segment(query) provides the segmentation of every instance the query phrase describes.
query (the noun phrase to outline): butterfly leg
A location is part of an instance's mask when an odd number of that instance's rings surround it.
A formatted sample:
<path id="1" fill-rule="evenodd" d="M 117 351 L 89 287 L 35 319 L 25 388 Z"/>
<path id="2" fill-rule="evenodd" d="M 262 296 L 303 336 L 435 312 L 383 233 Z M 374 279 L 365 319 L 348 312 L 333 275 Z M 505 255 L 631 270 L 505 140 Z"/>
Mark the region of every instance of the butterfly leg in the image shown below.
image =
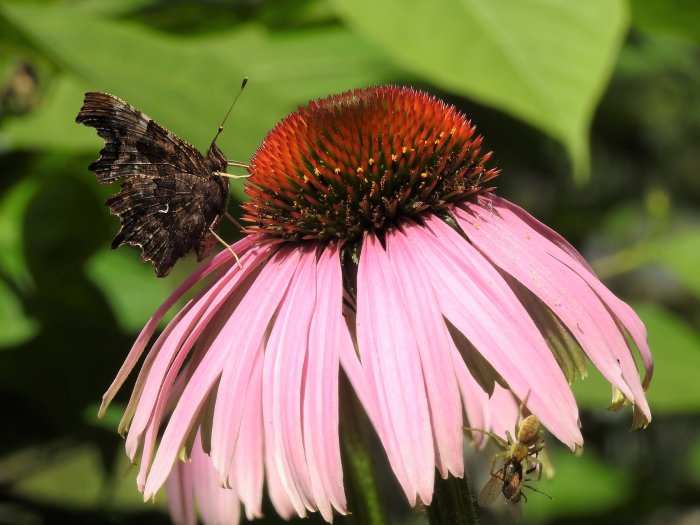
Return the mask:
<path id="1" fill-rule="evenodd" d="M 239 258 L 231 246 L 219 236 L 213 228 L 209 228 L 210 233 L 215 237 L 217 241 L 227 248 L 233 256 L 237 263 L 241 271 L 243 268 L 242 264 Z"/>
<path id="2" fill-rule="evenodd" d="M 212 173 L 215 175 L 228 178 L 235 179 L 239 179 L 248 178 L 252 175 L 248 174 L 231 174 L 224 172 L 217 171 Z"/>
<path id="3" fill-rule="evenodd" d="M 227 212 L 225 212 L 224 215 L 231 223 L 242 231 L 244 230 L 244 226 L 235 218 Z"/>

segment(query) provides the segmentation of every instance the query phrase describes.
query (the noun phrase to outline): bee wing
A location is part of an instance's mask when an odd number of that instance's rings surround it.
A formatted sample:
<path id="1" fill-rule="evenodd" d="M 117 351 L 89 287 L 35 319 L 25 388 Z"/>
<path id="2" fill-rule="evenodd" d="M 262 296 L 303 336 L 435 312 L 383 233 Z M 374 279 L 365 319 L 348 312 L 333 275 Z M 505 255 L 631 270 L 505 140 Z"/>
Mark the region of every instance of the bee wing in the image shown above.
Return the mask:
<path id="1" fill-rule="evenodd" d="M 480 492 L 478 498 L 478 503 L 482 507 L 494 502 L 498 496 L 502 494 L 503 482 L 503 467 L 493 474 L 492 474 Z"/>

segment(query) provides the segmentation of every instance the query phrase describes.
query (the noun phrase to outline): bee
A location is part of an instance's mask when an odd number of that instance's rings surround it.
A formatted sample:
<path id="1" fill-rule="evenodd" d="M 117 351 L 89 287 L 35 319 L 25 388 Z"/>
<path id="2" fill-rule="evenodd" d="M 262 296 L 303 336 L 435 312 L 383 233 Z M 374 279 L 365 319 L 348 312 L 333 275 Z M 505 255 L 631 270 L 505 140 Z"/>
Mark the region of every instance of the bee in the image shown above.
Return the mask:
<path id="1" fill-rule="evenodd" d="M 522 516 L 521 498 L 527 501 L 527 497 L 522 493 L 522 488 L 526 487 L 537 492 L 544 493 L 524 482 L 531 480 L 524 477 L 529 474 L 536 472 L 536 481 L 541 480 L 542 470 L 542 462 L 537 456 L 544 448 L 544 432 L 536 416 L 530 415 L 521 420 L 523 411 L 530 393 L 521 401 L 512 436 L 507 430 L 505 440 L 493 433 L 482 429 L 465 427 L 465 430 L 481 432 L 493 438 L 502 450 L 495 454 L 490 464 L 490 477 L 479 494 L 478 502 L 481 507 L 493 503 L 501 493 L 509 507 L 512 517 L 518 522 Z M 499 458 L 504 462 L 496 469 L 496 464 Z"/>

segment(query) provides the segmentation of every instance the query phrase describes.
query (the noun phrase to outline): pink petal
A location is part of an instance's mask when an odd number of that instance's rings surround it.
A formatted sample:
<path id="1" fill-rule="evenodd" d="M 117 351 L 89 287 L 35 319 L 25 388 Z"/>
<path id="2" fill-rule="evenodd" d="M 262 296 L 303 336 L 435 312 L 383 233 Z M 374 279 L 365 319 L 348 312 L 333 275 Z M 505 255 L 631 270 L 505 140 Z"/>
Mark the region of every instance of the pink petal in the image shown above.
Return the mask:
<path id="1" fill-rule="evenodd" d="M 223 370 L 216 400 L 212 425 L 211 448 L 210 454 L 215 468 L 219 471 L 221 484 L 225 486 L 230 477 L 230 473 L 254 365 L 263 348 L 263 343 L 268 325 L 285 293 L 299 260 L 298 252 L 284 248 L 268 263 L 253 284 L 241 303 L 231 315 L 225 327 L 220 333 L 215 344 L 221 344 L 229 352 L 233 352 L 236 357 L 222 355 Z"/>
<path id="2" fill-rule="evenodd" d="M 611 383 L 619 388 L 627 398 L 634 399 L 633 390 L 642 391 L 637 377 L 638 390 L 633 384 L 628 386 L 622 376 L 620 363 L 628 360 L 633 362 L 624 339 L 615 322 L 604 305 L 586 282 L 569 268 L 551 257 L 546 251 L 546 242 L 539 242 L 539 237 L 522 237 L 509 229 L 509 224 L 478 206 L 469 206 L 470 214 L 456 207 L 454 214 L 458 222 L 469 238 L 494 264 L 514 277 L 532 292 L 555 313 L 578 341 L 593 363 Z"/>
<path id="3" fill-rule="evenodd" d="M 262 386 L 263 352 L 259 351 L 252 371 L 244 406 L 239 435 L 232 465 L 234 481 L 230 484 L 236 487 L 240 499 L 245 506 L 247 519 L 251 520 L 262 516 L 262 502 L 264 479 L 264 438 L 262 410 Z"/>
<path id="4" fill-rule="evenodd" d="M 237 306 L 246 290 L 240 285 L 267 256 L 266 251 L 256 253 L 252 262 L 247 260 L 247 254 L 240 260 L 245 266 L 242 272 L 230 271 L 217 280 L 178 323 L 164 344 L 164 348 L 172 348 L 171 352 L 180 348 L 172 363 L 164 359 L 160 366 L 157 359 L 147 381 L 154 383 L 151 392 L 147 383 L 138 408 L 148 409 L 155 402 L 152 411 L 143 410 L 142 414 L 150 417 L 140 421 L 137 413 L 127 440 L 127 453 L 136 454 L 138 445 L 142 445 L 141 465 L 137 479 L 139 490 L 143 491 L 161 423 L 169 404 L 173 404 L 180 397 L 174 397 L 171 392 L 176 379 L 189 379 L 180 374 L 180 369 L 195 342 L 199 340 L 199 349 L 206 348 L 211 337 L 199 337 L 205 329 L 210 334 L 213 328 L 218 333 L 221 327 L 213 321 L 214 316 L 222 310 L 232 309 Z M 147 423 L 145 440 L 140 441 L 141 432 Z M 190 369 L 194 368 L 194 359 L 190 359 Z M 158 356 L 168 356 L 167 352 L 163 351 Z M 187 338 L 183 341 L 185 334 Z"/>
<path id="5" fill-rule="evenodd" d="M 122 435 L 129 430 L 134 415 L 138 407 L 141 396 L 151 369 L 163 346 L 168 337 L 179 321 L 185 316 L 195 303 L 195 299 L 190 299 L 184 306 L 174 317 L 157 339 L 147 354 L 143 364 L 139 372 L 127 406 L 118 426 L 118 432 Z M 103 407 L 106 410 L 108 404 Z M 99 413 L 97 417 L 102 417 Z M 203 294 L 206 290 L 201 292 Z"/>
<path id="6" fill-rule="evenodd" d="M 265 448 L 265 465 L 267 485 L 267 491 L 271 502 L 277 514 L 287 521 L 296 515 L 295 508 L 291 501 L 287 492 L 284 488 L 273 459 L 271 449 Z M 305 512 L 299 517 L 306 517 Z"/>
<path id="7" fill-rule="evenodd" d="M 424 384 L 428 398 L 437 465 L 443 478 L 447 478 L 448 472 L 460 478 L 464 475 L 462 415 L 462 406 L 459 389 L 452 361 L 452 353 L 456 348 L 445 324 L 435 293 L 429 280 L 425 279 L 420 270 L 415 263 L 410 244 L 402 232 L 393 231 L 386 234 L 386 245 L 391 265 L 397 280 L 401 284 L 399 288 L 407 311 L 409 315 L 408 319 L 415 333 L 419 352 Z"/>
<path id="8" fill-rule="evenodd" d="M 266 447 L 270 449 L 283 486 L 299 515 L 304 515 L 305 509 L 316 510 L 304 448 L 302 424 L 302 383 L 310 326 L 316 299 L 316 265 L 314 249 L 299 250 L 303 255 L 287 292 L 281 304 L 265 348 L 263 375 L 263 412 L 265 429 Z"/>
<path id="9" fill-rule="evenodd" d="M 578 426 L 578 410 L 572 394 L 552 354 L 532 320 L 507 284 L 491 264 L 463 238 L 438 218 L 430 217 L 425 220 L 431 231 L 424 228 L 406 228 L 407 235 L 412 241 L 416 258 L 422 261 L 424 272 L 432 278 L 434 287 L 440 290 L 439 298 L 443 314 L 456 328 L 462 332 L 482 355 L 507 382 L 511 390 L 519 397 L 524 397 L 530 390 L 529 407 L 558 438 L 572 448 L 583 443 Z"/>
<path id="10" fill-rule="evenodd" d="M 495 196 L 489 196 L 493 203 L 497 205 L 502 214 L 505 209 L 512 214 L 512 219 L 520 219 L 524 225 L 555 245 L 560 251 L 554 250 L 551 254 L 567 264 L 584 278 L 617 317 L 632 337 L 645 367 L 646 373 L 643 383 L 645 390 L 651 379 L 653 372 L 653 359 L 647 341 L 647 334 L 644 325 L 631 307 L 619 299 L 606 287 L 601 283 L 583 257 L 565 240 L 555 232 L 537 220 L 520 208 L 506 200 Z"/>
<path id="11" fill-rule="evenodd" d="M 651 416 L 635 364 L 623 334 L 610 314 L 609 310 L 628 323 L 630 332 L 641 353 L 650 378 L 653 365 L 646 341 L 646 333 L 642 323 L 627 305 L 614 296 L 580 261 L 535 231 L 508 207 L 501 206 L 501 198 L 492 205 L 496 213 L 491 213 L 477 205 L 469 205 L 468 209 L 474 216 L 457 209 L 461 225 L 476 244 L 498 265 L 511 274 L 534 293 L 555 312 L 579 342 L 591 360 L 604 376 L 628 398 L 633 401 L 648 421 Z"/>
<path id="12" fill-rule="evenodd" d="M 332 521 L 331 505 L 343 514 L 347 513 L 343 482 L 339 437 L 339 356 L 342 343 L 339 339 L 340 323 L 345 324 L 341 316 L 343 295 L 342 273 L 338 248 L 333 243 L 324 250 L 317 263 L 317 278 L 316 303 L 309 333 L 308 353 L 303 402 L 304 430 L 304 441 L 314 499 L 324 519 Z"/>
<path id="13" fill-rule="evenodd" d="M 237 386 L 243 394 L 247 389 L 250 372 L 266 328 L 284 293 L 298 261 L 298 252 L 281 248 L 264 267 L 222 329 L 218 333 L 210 348 L 193 374 L 173 412 L 164 433 L 145 486 L 144 495 L 146 499 L 152 496 L 164 482 L 207 396 L 220 377 L 224 366 L 232 361 L 231 354 L 235 352 L 242 376 L 247 379 Z M 215 423 L 212 430 L 212 457 L 217 447 L 222 447 L 222 442 L 239 432 L 221 436 L 221 429 L 216 423 L 217 418 L 215 413 Z M 216 409 L 220 411 L 218 398 Z"/>
<path id="14" fill-rule="evenodd" d="M 160 426 L 163 410 L 171 388 L 192 346 L 224 303 L 231 301 L 231 296 L 241 284 L 263 260 L 268 254 L 261 250 L 250 261 L 249 252 L 241 257 L 241 263 L 245 265 L 243 271 L 237 271 L 238 266 L 236 265 L 212 284 L 186 311 L 185 316 L 180 316 L 168 325 L 168 334 L 149 370 L 127 439 L 127 451 L 133 460 L 138 443 L 147 424 L 151 421 L 156 427 Z M 142 467 L 147 466 L 148 462 L 142 462 Z"/>
<path id="15" fill-rule="evenodd" d="M 492 413 L 490 431 L 504 438 L 507 430 L 515 438 L 514 430 L 519 408 L 519 404 L 513 397 L 511 392 L 496 384 L 494 390 L 493 394 L 487 401 L 489 413 Z"/>
<path id="16" fill-rule="evenodd" d="M 452 356 L 455 372 L 467 419 L 467 426 L 474 428 L 478 428 L 487 430 L 491 428 L 491 412 L 488 407 L 488 396 L 473 377 L 457 348 L 453 346 Z M 474 444 L 477 448 L 482 448 L 486 445 L 487 439 L 486 435 L 479 433 L 473 433 L 472 437 Z"/>
<path id="17" fill-rule="evenodd" d="M 424 504 L 429 504 L 432 497 L 435 463 L 428 406 L 420 366 L 420 356 L 412 327 L 408 321 L 408 314 L 398 291 L 399 284 L 393 274 L 386 254 L 375 236 L 369 233 L 364 239 L 357 277 L 357 338 L 362 364 L 377 397 L 380 418 L 386 431 L 383 436 L 385 448 L 392 464 L 400 462 L 405 467 L 406 479 L 398 478 L 411 504 L 415 505 L 417 492 Z"/>
<path id="18" fill-rule="evenodd" d="M 176 464 L 168 478 L 166 485 L 168 506 L 170 515 L 174 525 L 197 525 L 192 479 L 191 466 L 189 463 L 184 463 L 180 462 Z"/>
<path id="19" fill-rule="evenodd" d="M 192 481 L 195 497 L 198 504 L 199 513 L 204 525 L 236 525 L 240 519 L 240 502 L 236 491 L 232 489 L 226 489 L 219 486 L 218 481 L 218 473 L 213 467 L 209 458 L 203 451 L 200 437 L 198 433 L 193 446 L 191 459 L 192 475 Z"/>
<path id="20" fill-rule="evenodd" d="M 223 250 L 210 260 L 203 263 L 177 289 L 158 309 L 142 330 L 119 371 L 113 382 L 103 396 L 103 400 L 98 413 L 99 417 L 103 417 L 107 407 L 137 363 L 148 342 L 157 328 L 160 322 L 169 309 L 188 291 L 196 284 L 215 271 L 226 264 L 233 264 L 232 255 L 229 250 Z M 233 245 L 232 249 L 241 257 L 259 244 L 260 235 L 248 235 Z"/>

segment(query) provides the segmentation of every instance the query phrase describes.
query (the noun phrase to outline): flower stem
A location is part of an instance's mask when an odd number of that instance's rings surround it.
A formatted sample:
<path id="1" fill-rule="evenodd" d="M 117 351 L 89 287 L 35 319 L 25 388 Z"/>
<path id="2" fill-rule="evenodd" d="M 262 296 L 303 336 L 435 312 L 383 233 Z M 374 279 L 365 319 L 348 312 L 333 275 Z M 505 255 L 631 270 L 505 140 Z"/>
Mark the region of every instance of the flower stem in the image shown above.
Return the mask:
<path id="1" fill-rule="evenodd" d="M 476 525 L 476 519 L 472 497 L 466 472 L 463 478 L 457 478 L 449 475 L 445 480 L 436 472 L 432 504 L 426 507 L 429 523 L 433 525 Z"/>
<path id="2" fill-rule="evenodd" d="M 348 498 L 349 509 L 351 513 L 346 518 L 344 523 L 356 525 L 385 525 L 386 522 L 373 470 L 373 461 L 371 455 L 371 448 L 367 431 L 367 426 L 361 419 L 361 409 L 357 400 L 353 399 L 346 404 L 342 421 L 343 447 L 344 464 L 346 468 L 346 481 L 345 485 Z"/>

